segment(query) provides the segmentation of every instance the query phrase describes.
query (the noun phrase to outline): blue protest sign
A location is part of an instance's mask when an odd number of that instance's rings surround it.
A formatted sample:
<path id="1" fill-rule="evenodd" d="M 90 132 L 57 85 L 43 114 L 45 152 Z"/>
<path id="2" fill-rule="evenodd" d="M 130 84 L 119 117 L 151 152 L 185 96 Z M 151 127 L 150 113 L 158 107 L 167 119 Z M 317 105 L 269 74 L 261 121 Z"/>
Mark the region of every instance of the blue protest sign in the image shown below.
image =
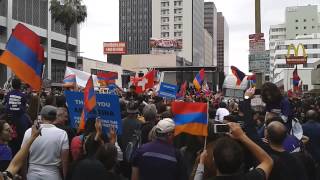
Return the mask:
<path id="1" fill-rule="evenodd" d="M 104 133 L 108 133 L 110 127 L 114 127 L 116 130 L 117 134 L 121 134 L 122 130 L 121 121 L 120 106 L 119 101 L 119 97 L 114 95 L 104 94 L 96 94 L 96 100 L 97 104 L 94 110 L 92 111 L 88 114 L 88 118 L 95 118 L 99 117 L 101 119 Z M 70 120 L 70 126 L 74 128 L 78 128 L 79 124 L 80 118 L 84 104 L 83 99 L 83 93 L 79 92 L 67 91 L 65 91 L 65 95 L 67 102 Z"/>
<path id="2" fill-rule="evenodd" d="M 169 84 L 165 83 L 161 83 L 159 92 L 159 96 L 162 97 L 169 99 L 174 99 L 176 98 L 177 90 L 178 89 L 176 85 Z"/>

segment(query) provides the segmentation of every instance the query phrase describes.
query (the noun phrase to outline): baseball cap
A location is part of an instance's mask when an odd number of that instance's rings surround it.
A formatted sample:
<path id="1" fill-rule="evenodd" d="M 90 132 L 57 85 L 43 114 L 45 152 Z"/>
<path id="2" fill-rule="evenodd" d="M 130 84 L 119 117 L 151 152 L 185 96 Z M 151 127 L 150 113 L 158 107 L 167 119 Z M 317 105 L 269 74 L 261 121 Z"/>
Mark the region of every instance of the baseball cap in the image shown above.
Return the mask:
<path id="1" fill-rule="evenodd" d="M 129 103 L 127 105 L 127 113 L 131 114 L 135 114 L 139 113 L 139 108 L 138 110 L 139 106 L 138 102 L 134 101 L 129 101 Z"/>
<path id="2" fill-rule="evenodd" d="M 47 105 L 45 106 L 41 109 L 40 115 L 45 119 L 48 120 L 55 120 L 56 118 L 57 112 L 57 108 L 53 106 L 49 105 Z"/>
<path id="3" fill-rule="evenodd" d="M 175 124 L 173 120 L 170 118 L 165 118 L 162 120 L 160 120 L 156 126 L 156 132 L 161 134 L 170 133 L 168 132 L 173 132 L 175 128 Z"/>

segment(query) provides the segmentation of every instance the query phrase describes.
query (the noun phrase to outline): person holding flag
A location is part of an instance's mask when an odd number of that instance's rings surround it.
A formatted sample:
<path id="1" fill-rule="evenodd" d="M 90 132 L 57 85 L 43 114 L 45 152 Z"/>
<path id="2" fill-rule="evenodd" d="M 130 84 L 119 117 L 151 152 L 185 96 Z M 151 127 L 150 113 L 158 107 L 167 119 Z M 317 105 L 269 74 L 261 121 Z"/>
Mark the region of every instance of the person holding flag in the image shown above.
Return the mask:
<path id="1" fill-rule="evenodd" d="M 204 82 L 205 72 L 203 67 L 196 76 L 193 81 L 193 83 L 195 87 L 196 90 L 199 91 L 200 91 L 200 90 L 202 86 L 203 80 Z"/>
<path id="2" fill-rule="evenodd" d="M 292 78 L 293 86 L 293 90 L 294 92 L 298 92 L 299 90 L 299 88 L 300 78 L 298 74 L 297 65 L 295 69 L 293 72 L 293 80 Z"/>

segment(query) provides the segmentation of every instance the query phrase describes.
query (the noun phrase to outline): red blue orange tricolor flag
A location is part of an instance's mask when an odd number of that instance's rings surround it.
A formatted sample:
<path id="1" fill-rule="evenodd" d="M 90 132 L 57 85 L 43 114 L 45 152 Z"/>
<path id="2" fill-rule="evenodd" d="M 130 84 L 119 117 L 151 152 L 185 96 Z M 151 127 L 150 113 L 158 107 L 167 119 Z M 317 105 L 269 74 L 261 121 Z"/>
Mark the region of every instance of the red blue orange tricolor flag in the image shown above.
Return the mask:
<path id="1" fill-rule="evenodd" d="M 233 74 L 237 79 L 236 85 L 239 86 L 244 78 L 245 78 L 246 75 L 236 67 L 235 66 L 231 66 L 231 69 Z"/>
<path id="2" fill-rule="evenodd" d="M 118 73 L 116 72 L 98 72 L 97 74 L 97 78 L 100 85 L 102 86 L 106 86 L 110 84 L 115 84 L 115 80 L 118 79 Z"/>
<path id="3" fill-rule="evenodd" d="M 40 37 L 35 33 L 19 22 L 16 26 L 12 33 L 10 38 L 7 43 L 5 50 L 0 58 L 0 63 L 10 67 L 15 74 L 17 76 L 24 82 L 31 86 L 35 90 L 40 90 L 41 86 L 42 79 L 42 75 L 44 60 L 44 50 L 40 43 Z"/>
<path id="4" fill-rule="evenodd" d="M 202 68 L 196 76 L 193 81 L 193 83 L 195 87 L 198 91 L 201 89 L 202 84 L 204 80 L 205 72 L 203 68 Z"/>
<path id="5" fill-rule="evenodd" d="M 85 126 L 86 117 L 87 113 L 88 113 L 93 110 L 96 105 L 96 94 L 95 94 L 93 82 L 92 75 L 91 75 L 87 82 L 86 86 L 84 90 L 84 106 L 80 119 L 79 128 L 78 126 L 78 131 L 84 130 Z"/>
<path id="6" fill-rule="evenodd" d="M 174 134 L 177 135 L 184 132 L 193 135 L 204 136 L 208 136 L 208 107 L 207 103 L 201 103 L 179 102 L 173 102 L 172 105 L 172 111 L 174 116 L 175 126 L 175 130 Z"/>

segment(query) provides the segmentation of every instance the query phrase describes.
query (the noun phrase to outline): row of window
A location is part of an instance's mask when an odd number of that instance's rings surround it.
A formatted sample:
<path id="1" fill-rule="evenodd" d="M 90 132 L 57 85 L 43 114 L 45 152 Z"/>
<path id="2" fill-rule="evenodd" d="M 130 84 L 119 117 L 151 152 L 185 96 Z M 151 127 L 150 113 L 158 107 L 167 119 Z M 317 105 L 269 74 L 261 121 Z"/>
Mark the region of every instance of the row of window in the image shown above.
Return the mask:
<path id="1" fill-rule="evenodd" d="M 308 58 L 320 58 L 320 54 L 308 54 Z M 276 54 L 275 59 L 285 59 L 286 57 L 286 55 L 277 55 Z"/>
<path id="2" fill-rule="evenodd" d="M 286 30 L 286 28 L 275 28 L 271 29 L 271 32 L 285 32 Z"/>
<path id="3" fill-rule="evenodd" d="M 307 19 L 304 19 L 300 22 L 304 21 L 302 22 L 307 22 Z M 300 21 L 297 19 L 294 21 L 297 23 Z M 315 21 L 314 17 L 313 19 L 312 17 L 312 22 Z"/>
<path id="4" fill-rule="evenodd" d="M 169 22 L 170 18 L 168 17 L 161 17 L 161 21 L 162 23 L 166 23 Z M 182 16 L 175 16 L 174 18 L 174 22 L 177 22 L 182 21 Z"/>
<path id="5" fill-rule="evenodd" d="M 303 46 L 305 47 L 303 48 L 308 49 L 320 49 L 320 44 L 308 44 Z M 290 45 L 277 45 L 276 48 L 276 50 L 287 50 L 289 46 Z"/>
<path id="6" fill-rule="evenodd" d="M 169 25 L 161 25 L 161 30 L 169 30 L 169 28 L 170 30 Z M 182 29 L 182 24 L 174 24 L 174 29 Z"/>
<path id="7" fill-rule="evenodd" d="M 169 1 L 163 1 L 165 2 L 161 2 L 161 7 L 168 7 L 170 5 Z M 174 1 L 174 6 L 181 6 L 182 4 L 182 0 L 178 0 L 180 1 Z"/>
<path id="8" fill-rule="evenodd" d="M 307 26 L 303 26 L 303 29 L 301 26 L 301 29 L 307 30 L 308 29 Z M 294 28 L 297 30 L 299 30 L 299 27 L 297 26 Z M 311 26 L 311 29 L 315 29 L 315 26 Z"/>
<path id="9" fill-rule="evenodd" d="M 174 9 L 174 14 L 180 14 L 184 11 L 183 10 L 182 8 L 176 8 L 178 9 Z M 162 9 L 161 11 L 161 15 L 169 15 L 170 13 L 169 14 L 169 9 Z"/>
<path id="10" fill-rule="evenodd" d="M 174 37 L 182 37 L 182 33 L 183 35 L 182 31 L 177 31 L 179 32 L 174 32 Z M 162 32 L 161 34 L 161 38 L 165 38 L 169 37 L 169 32 Z"/>

